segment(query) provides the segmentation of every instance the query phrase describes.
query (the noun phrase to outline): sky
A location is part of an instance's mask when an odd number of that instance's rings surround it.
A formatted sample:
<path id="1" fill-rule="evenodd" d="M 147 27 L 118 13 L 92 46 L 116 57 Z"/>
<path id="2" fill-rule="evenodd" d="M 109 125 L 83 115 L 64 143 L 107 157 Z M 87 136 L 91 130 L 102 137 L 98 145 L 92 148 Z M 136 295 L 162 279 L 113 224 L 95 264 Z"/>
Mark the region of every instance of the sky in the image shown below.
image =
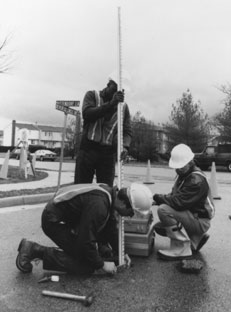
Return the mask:
<path id="1" fill-rule="evenodd" d="M 195 102 L 201 101 L 201 108 L 211 117 L 224 108 L 222 101 L 224 95 L 218 87 L 231 82 L 231 0 L 225 0 L 30 0 L 0 0 L 0 41 L 2 42 L 6 36 L 10 36 L 10 41 L 5 52 L 13 59 L 13 67 L 9 73 L 0 75 L 0 131 L 13 120 L 35 123 L 55 125 L 62 125 L 64 118 L 63 112 L 55 110 L 56 100 L 78 100 L 82 103 L 84 95 L 88 90 L 101 90 L 106 86 L 110 72 L 119 70 L 118 52 L 121 47 L 122 69 L 127 71 L 131 78 L 125 96 L 132 115 L 139 111 L 147 119 L 159 124 L 169 121 L 172 105 L 189 89 Z M 118 7 L 120 7 L 120 23 L 121 29 L 120 46 L 118 42 Z"/>

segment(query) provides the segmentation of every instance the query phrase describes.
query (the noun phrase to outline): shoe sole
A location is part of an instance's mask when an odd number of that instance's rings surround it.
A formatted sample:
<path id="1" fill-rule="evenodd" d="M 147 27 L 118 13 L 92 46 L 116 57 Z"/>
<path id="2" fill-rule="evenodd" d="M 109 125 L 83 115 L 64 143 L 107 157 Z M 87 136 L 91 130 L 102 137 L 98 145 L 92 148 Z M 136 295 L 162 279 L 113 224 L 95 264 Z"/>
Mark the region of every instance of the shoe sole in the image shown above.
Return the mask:
<path id="1" fill-rule="evenodd" d="M 20 264 L 19 258 L 19 254 L 18 253 L 16 260 L 16 266 L 21 272 L 26 273 L 30 273 L 32 272 L 32 268 L 31 270 L 27 270 L 23 268 Z M 17 251 L 20 252 L 20 251 L 22 247 L 23 242 L 27 240 L 26 239 L 22 239 L 20 243 L 19 244 Z"/>
<path id="2" fill-rule="evenodd" d="M 209 235 L 205 235 L 201 240 L 199 243 L 198 247 L 196 248 L 195 252 L 199 252 L 199 251 L 207 242 L 210 236 Z"/>
<path id="3" fill-rule="evenodd" d="M 173 257 L 164 255 L 158 252 L 157 253 L 158 257 L 162 260 L 171 261 L 176 261 L 185 259 L 189 259 L 192 258 L 192 255 L 186 256 L 181 256 Z"/>

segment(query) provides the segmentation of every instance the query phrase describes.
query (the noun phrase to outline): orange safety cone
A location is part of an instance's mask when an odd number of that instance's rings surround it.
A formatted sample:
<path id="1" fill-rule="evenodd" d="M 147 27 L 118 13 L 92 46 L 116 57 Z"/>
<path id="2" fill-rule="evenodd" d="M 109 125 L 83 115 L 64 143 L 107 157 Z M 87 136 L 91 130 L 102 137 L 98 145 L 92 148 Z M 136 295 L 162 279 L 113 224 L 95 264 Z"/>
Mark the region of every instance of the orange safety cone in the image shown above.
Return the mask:
<path id="1" fill-rule="evenodd" d="M 146 180 L 142 183 L 147 184 L 154 184 L 154 182 L 151 178 L 151 169 L 150 160 L 148 160 L 147 170 L 146 175 Z"/>
<path id="2" fill-rule="evenodd" d="M 10 150 L 8 150 L 6 154 L 5 159 L 0 171 L 0 178 L 3 179 L 7 179 L 8 172 L 9 158 L 10 154 Z"/>
<path id="3" fill-rule="evenodd" d="M 218 189 L 216 177 L 216 171 L 215 162 L 212 162 L 211 174 L 209 183 L 211 190 L 211 192 L 213 199 L 221 199 L 221 198 L 218 194 Z"/>

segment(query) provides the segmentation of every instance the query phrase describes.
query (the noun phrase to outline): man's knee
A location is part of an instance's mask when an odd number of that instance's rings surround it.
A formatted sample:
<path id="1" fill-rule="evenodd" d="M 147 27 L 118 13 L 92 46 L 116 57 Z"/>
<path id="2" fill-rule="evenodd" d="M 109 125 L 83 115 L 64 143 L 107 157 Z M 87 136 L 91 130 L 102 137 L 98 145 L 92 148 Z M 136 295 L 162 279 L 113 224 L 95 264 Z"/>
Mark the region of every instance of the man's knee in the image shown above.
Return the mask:
<path id="1" fill-rule="evenodd" d="M 161 204 L 158 208 L 157 213 L 159 218 L 164 217 L 170 213 L 172 212 L 172 208 L 166 204 Z"/>
<path id="2" fill-rule="evenodd" d="M 162 222 L 164 226 L 168 226 L 176 224 L 177 222 L 174 215 L 174 210 L 169 206 L 165 204 L 161 204 L 163 205 L 160 205 L 157 211 L 158 216 L 160 221 Z"/>

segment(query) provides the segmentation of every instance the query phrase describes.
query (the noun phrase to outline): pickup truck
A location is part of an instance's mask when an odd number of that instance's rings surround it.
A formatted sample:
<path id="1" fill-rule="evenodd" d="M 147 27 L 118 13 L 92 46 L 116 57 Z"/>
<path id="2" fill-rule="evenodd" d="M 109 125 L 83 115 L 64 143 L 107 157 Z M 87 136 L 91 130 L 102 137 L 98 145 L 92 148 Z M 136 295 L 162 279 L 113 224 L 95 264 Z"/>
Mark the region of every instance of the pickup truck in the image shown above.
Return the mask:
<path id="1" fill-rule="evenodd" d="M 208 169 L 212 164 L 214 161 L 216 166 L 225 166 L 230 173 L 231 171 L 231 144 L 220 144 L 216 146 L 206 146 L 202 153 L 195 153 L 195 155 L 194 159 L 197 165 L 203 170 L 208 170 Z"/>

